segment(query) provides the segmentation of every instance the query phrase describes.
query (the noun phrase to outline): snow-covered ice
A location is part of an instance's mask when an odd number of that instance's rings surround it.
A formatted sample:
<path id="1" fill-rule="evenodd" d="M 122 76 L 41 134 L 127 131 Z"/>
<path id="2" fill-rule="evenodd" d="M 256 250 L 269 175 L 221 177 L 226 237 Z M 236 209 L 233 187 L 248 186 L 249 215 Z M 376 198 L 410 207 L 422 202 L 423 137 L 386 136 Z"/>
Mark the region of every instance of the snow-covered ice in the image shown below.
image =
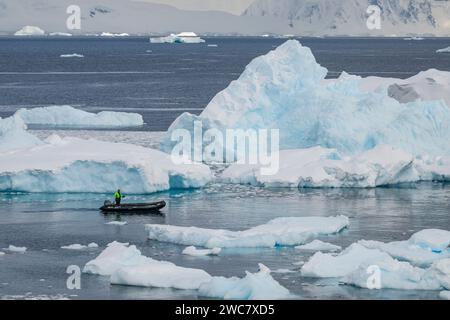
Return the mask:
<path id="1" fill-rule="evenodd" d="M 235 277 L 231 278 L 217 277 L 213 277 L 211 281 L 201 285 L 199 289 L 199 295 L 204 297 L 215 298 L 219 298 L 227 300 L 266 300 L 287 299 L 290 295 L 289 290 L 280 285 L 270 274 L 270 270 L 265 265 L 259 264 L 259 272 L 255 273 L 246 272 L 246 276 L 240 279 Z"/>
<path id="2" fill-rule="evenodd" d="M 124 226 L 128 224 L 128 222 L 124 221 L 113 221 L 112 222 L 104 223 L 107 225 Z"/>
<path id="3" fill-rule="evenodd" d="M 42 141 L 33 135 L 27 132 L 27 126 L 21 118 L 17 116 L 13 116 L 4 119 L 0 118 L 0 152 L 9 151 L 22 148 L 27 148 L 35 146 L 42 144 Z"/>
<path id="4" fill-rule="evenodd" d="M 24 26 L 24 27 L 16 32 L 15 33 L 14 35 L 17 36 L 41 36 L 45 35 L 45 31 L 38 27 L 34 26 Z"/>
<path id="5" fill-rule="evenodd" d="M 175 34 L 170 34 L 169 36 L 156 38 L 150 38 L 150 42 L 155 44 L 160 43 L 178 43 L 191 44 L 204 43 L 205 41 L 206 40 L 202 39 L 196 34 L 192 32 L 181 32 L 183 33 Z"/>
<path id="6" fill-rule="evenodd" d="M 84 58 L 84 55 L 75 53 L 71 54 L 63 54 L 59 56 L 62 58 Z"/>
<path id="7" fill-rule="evenodd" d="M 10 246 L 6 248 L 2 248 L 5 250 L 16 253 L 24 253 L 28 250 L 27 249 L 26 247 L 20 247 L 12 245 L 8 245 Z"/>
<path id="8" fill-rule="evenodd" d="M 272 128 L 280 130 L 280 149 L 301 149 L 319 146 L 334 149 L 344 155 L 356 155 L 380 145 L 390 145 L 413 155 L 446 156 L 450 155 L 450 108 L 443 100 L 402 103 L 389 96 L 387 87 L 372 91 L 361 89 L 363 78 L 344 73 L 335 81 L 325 81 L 328 70 L 317 63 L 310 49 L 302 46 L 295 40 L 289 40 L 275 50 L 253 60 L 246 68 L 238 80 L 234 81 L 224 90 L 216 95 L 201 114 L 197 116 L 186 113 L 182 115 L 173 123 L 161 145 L 162 150 L 170 153 L 177 142 L 171 141 L 171 136 L 175 129 L 186 129 L 193 132 L 193 121 L 201 121 L 206 128 L 225 129 L 249 129 Z M 437 91 L 440 86 L 433 86 Z"/>
<path id="9" fill-rule="evenodd" d="M 291 246 L 303 244 L 318 236 L 338 233 L 349 225 L 349 219 L 344 216 L 338 216 L 334 217 L 317 217 L 279 218 L 272 220 L 265 224 L 242 231 L 233 231 L 217 229 L 205 229 L 193 227 L 185 227 L 166 225 L 160 225 L 150 224 L 146 225 L 146 231 L 148 231 L 149 239 L 178 244 L 198 246 L 208 248 L 247 248 L 262 247 Z"/>
<path id="10" fill-rule="evenodd" d="M 189 246 L 182 251 L 182 254 L 186 255 L 195 256 L 217 256 L 221 252 L 221 248 L 205 249 L 197 249 L 197 248 L 193 246 Z"/>
<path id="11" fill-rule="evenodd" d="M 183 165 L 176 165 L 172 163 L 170 156 L 160 151 L 124 143 L 115 143 L 66 137 L 62 138 L 56 135 L 52 135 L 45 140 L 43 144 L 35 147 L 18 149 L 14 152 L 0 153 L 0 191 L 45 192 L 57 193 L 62 192 L 76 192 L 107 193 L 119 187 L 128 194 L 143 194 L 172 189 L 178 189 L 201 188 L 212 179 L 211 170 L 205 165 L 201 164 Z"/>
<path id="12" fill-rule="evenodd" d="M 342 249 L 341 247 L 333 244 L 321 241 L 317 239 L 313 241 L 304 245 L 294 247 L 296 248 L 296 249 L 304 251 L 323 251 L 321 252 L 330 251 L 332 252 L 339 251 Z"/>
<path id="13" fill-rule="evenodd" d="M 18 110 L 14 115 L 23 119 L 24 122 L 29 125 L 42 125 L 58 127 L 65 126 L 72 126 L 89 128 L 116 127 L 129 127 L 142 126 L 144 123 L 142 116 L 140 114 L 134 113 L 104 111 L 97 113 L 92 113 L 77 109 L 67 105 L 63 106 L 53 106 L 28 109 L 23 108 Z"/>

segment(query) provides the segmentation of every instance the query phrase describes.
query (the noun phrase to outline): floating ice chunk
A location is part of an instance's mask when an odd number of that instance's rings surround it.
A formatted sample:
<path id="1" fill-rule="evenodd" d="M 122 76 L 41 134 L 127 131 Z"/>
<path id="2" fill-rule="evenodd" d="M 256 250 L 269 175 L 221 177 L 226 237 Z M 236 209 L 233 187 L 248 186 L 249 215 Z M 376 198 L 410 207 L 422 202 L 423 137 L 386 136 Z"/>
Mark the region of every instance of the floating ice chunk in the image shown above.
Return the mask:
<path id="1" fill-rule="evenodd" d="M 5 248 L 3 249 L 11 252 L 20 253 L 24 253 L 28 250 L 27 249 L 26 247 L 18 247 L 13 245 L 9 245 L 9 247 L 7 248 Z"/>
<path id="2" fill-rule="evenodd" d="M 69 37 L 73 35 L 71 33 L 61 32 L 52 32 L 48 34 L 50 35 L 48 36 L 52 36 Z"/>
<path id="3" fill-rule="evenodd" d="M 401 262 L 390 257 L 386 257 L 375 262 L 363 263 L 354 271 L 347 275 L 341 280 L 345 283 L 355 285 L 363 288 L 378 289 L 422 290 L 437 290 L 448 289 L 450 285 L 450 274 L 448 261 L 439 261 L 440 265 L 436 264 L 427 270 L 412 266 L 409 262 Z M 444 263 L 447 266 L 443 267 Z"/>
<path id="4" fill-rule="evenodd" d="M 204 297 L 239 300 L 272 300 L 289 298 L 290 294 L 288 290 L 282 286 L 275 280 L 272 277 L 268 268 L 261 264 L 260 265 L 260 271 L 257 273 L 246 272 L 246 276 L 242 279 L 236 278 L 213 277 L 211 281 L 201 285 L 199 289 L 199 295 Z"/>
<path id="5" fill-rule="evenodd" d="M 435 52 L 438 53 L 450 53 L 450 47 L 446 47 L 446 48 L 439 49 Z"/>
<path id="6" fill-rule="evenodd" d="M 429 229 L 431 230 L 423 230 L 413 235 L 409 240 L 403 241 L 398 241 L 387 243 L 376 241 L 370 241 L 362 240 L 357 243 L 371 249 L 376 249 L 381 250 L 402 261 L 407 261 L 415 265 L 422 267 L 429 267 L 433 262 L 450 257 L 450 249 L 448 247 L 449 241 L 449 231 L 441 230 Z"/>
<path id="7" fill-rule="evenodd" d="M 195 256 L 217 256 L 221 252 L 221 248 L 205 249 L 197 249 L 197 248 L 193 246 L 189 246 L 183 250 L 182 254 L 186 255 Z"/>
<path id="8" fill-rule="evenodd" d="M 441 293 L 440 291 L 439 297 L 444 300 L 450 300 L 450 291 L 442 291 Z"/>
<path id="9" fill-rule="evenodd" d="M 92 242 L 93 243 L 90 243 L 86 246 L 89 248 L 97 248 L 100 246 L 96 243 Z"/>
<path id="10" fill-rule="evenodd" d="M 103 32 L 99 35 L 102 37 L 126 37 L 131 36 L 127 33 L 115 33 L 107 32 Z"/>
<path id="11" fill-rule="evenodd" d="M 71 244 L 73 245 L 62 246 L 61 249 L 72 250 L 82 250 L 87 249 L 87 246 L 86 245 L 76 244 Z"/>
<path id="12" fill-rule="evenodd" d="M 113 221 L 112 222 L 104 223 L 107 225 L 124 226 L 128 224 L 128 222 L 126 221 Z"/>
<path id="13" fill-rule="evenodd" d="M 63 54 L 59 56 L 62 58 L 84 58 L 84 55 L 75 53 L 71 54 Z"/>
<path id="14" fill-rule="evenodd" d="M 1 251 L 0 252 L 0 256 L 6 255 L 5 254 L 5 253 Z"/>
<path id="15" fill-rule="evenodd" d="M 388 254 L 376 249 L 368 249 L 359 244 L 353 244 L 338 255 L 332 254 L 327 254 L 320 252 L 315 253 L 303 266 L 301 270 L 301 275 L 307 277 L 330 278 L 336 278 L 345 276 L 355 271 L 363 264 L 371 265 L 391 258 Z"/>
<path id="16" fill-rule="evenodd" d="M 189 289 L 194 290 L 199 288 L 201 284 L 211 280 L 211 276 L 203 270 L 197 269 L 192 269 L 179 267 L 169 262 L 159 261 L 143 256 L 135 246 L 131 246 L 117 242 L 109 243 L 105 250 L 95 259 L 88 262 L 84 267 L 83 272 L 107 276 L 111 276 L 111 283 L 116 284 L 138 286 L 183 289 Z"/>
<path id="17" fill-rule="evenodd" d="M 354 155 L 371 149 L 379 145 L 389 145 L 414 155 L 426 154 L 436 156 L 450 155 L 450 108 L 442 101 L 416 101 L 404 104 L 390 97 L 386 89 L 373 91 L 361 89 L 362 81 L 361 77 L 344 74 L 336 81 L 325 81 L 327 70 L 318 64 L 310 49 L 302 46 L 295 40 L 289 40 L 275 50 L 253 60 L 238 79 L 214 97 L 198 118 L 185 113 L 174 122 L 161 144 L 161 149 L 169 153 L 177 142 L 171 141 L 173 130 L 184 128 L 192 132 L 192 121 L 207 122 L 217 129 L 243 129 L 278 128 L 280 132 L 280 146 L 281 150 L 316 147 L 333 148 L 345 155 Z M 447 90 L 440 90 L 439 86 L 432 87 L 443 92 L 441 96 L 448 95 L 448 83 Z"/>
<path id="18" fill-rule="evenodd" d="M 307 244 L 295 247 L 297 249 L 304 251 L 330 251 L 332 252 L 336 251 L 340 251 L 342 248 L 339 246 L 329 243 L 324 242 L 319 240 L 315 240 Z"/>
<path id="19" fill-rule="evenodd" d="M 180 43 L 191 44 L 204 43 L 205 41 L 206 40 L 202 39 L 196 34 L 192 32 L 181 32 L 183 33 L 176 34 L 172 34 L 166 37 L 152 38 L 150 38 L 150 42 L 153 43 Z"/>
<path id="20" fill-rule="evenodd" d="M 45 35 L 45 31 L 35 26 L 24 26 L 24 27 L 16 32 L 15 33 L 14 35 L 17 36 L 41 36 Z"/>
<path id="21" fill-rule="evenodd" d="M 104 142 L 93 140 L 85 140 L 74 138 L 60 138 L 52 135 L 43 145 L 34 148 L 17 150 L 13 153 L 0 153 L 0 191 L 47 192 L 80 192 L 103 193 L 111 192 L 112 186 L 119 187 L 129 194 L 143 194 L 173 189 L 185 189 L 202 187 L 212 179 L 210 168 L 202 164 L 184 165 L 176 165 L 172 163 L 170 156 L 160 151 L 128 144 Z"/>
<path id="22" fill-rule="evenodd" d="M 219 46 L 216 44 L 209 44 L 206 46 L 210 47 L 214 47 L 215 48 Z"/>
<path id="23" fill-rule="evenodd" d="M 26 124 L 30 125 L 63 126 L 67 126 L 86 127 L 90 128 L 95 127 L 129 127 L 142 126 L 144 123 L 142 116 L 136 113 L 115 112 L 105 111 L 96 114 L 77 109 L 67 105 L 65 106 L 56 106 L 42 107 L 30 109 L 21 109 L 16 112 L 15 115 L 23 119 Z"/>
<path id="24" fill-rule="evenodd" d="M 24 148 L 28 148 L 43 144 L 41 140 L 26 131 L 27 127 L 21 118 L 16 116 L 3 119 L 0 118 L 0 152 L 8 151 L 18 149 Z"/>
<path id="25" fill-rule="evenodd" d="M 179 244 L 199 246 L 209 248 L 230 248 L 263 247 L 288 246 L 303 244 L 315 237 L 322 235 L 334 234 L 339 232 L 349 225 L 349 219 L 344 216 L 337 216 L 335 217 L 310 217 L 288 218 L 280 218 L 272 220 L 266 224 L 242 231 L 234 231 L 215 229 L 205 229 L 193 227 L 182 227 L 166 225 L 154 225 L 150 224 L 146 225 L 146 229 L 149 233 L 149 239 Z"/>

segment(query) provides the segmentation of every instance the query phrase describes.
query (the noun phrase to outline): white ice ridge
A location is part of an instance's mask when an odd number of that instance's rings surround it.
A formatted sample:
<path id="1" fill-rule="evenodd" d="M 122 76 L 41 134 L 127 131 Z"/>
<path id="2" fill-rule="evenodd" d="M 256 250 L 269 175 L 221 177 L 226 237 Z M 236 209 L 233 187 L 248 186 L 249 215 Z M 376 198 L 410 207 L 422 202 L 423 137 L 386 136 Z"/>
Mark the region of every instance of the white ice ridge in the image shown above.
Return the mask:
<path id="1" fill-rule="evenodd" d="M 59 56 L 62 58 L 84 58 L 84 55 L 75 53 L 71 54 L 63 54 Z"/>
<path id="2" fill-rule="evenodd" d="M 193 132 L 194 121 L 201 121 L 204 130 L 212 128 L 222 131 L 226 129 L 280 129 L 280 149 L 301 149 L 319 146 L 326 148 L 333 148 L 346 155 L 355 155 L 383 144 L 417 155 L 446 156 L 450 155 L 450 109 L 443 100 L 433 101 L 417 101 L 402 103 L 389 96 L 388 88 L 380 88 L 374 91 L 361 89 L 363 78 L 343 73 L 336 81 L 325 81 L 328 70 L 317 63 L 310 49 L 302 46 L 297 40 L 289 40 L 275 50 L 253 60 L 238 79 L 214 97 L 199 117 L 185 112 L 173 123 L 161 145 L 162 151 L 171 152 L 176 142 L 170 140 L 175 129 L 186 129 Z M 438 84 L 427 86 L 427 90 L 447 90 L 442 96 L 448 95 L 448 82 L 443 88 Z M 448 78 L 448 72 L 436 74 Z"/>
<path id="3" fill-rule="evenodd" d="M 424 230 L 415 234 L 407 241 L 385 244 L 372 241 L 361 241 L 353 244 L 338 255 L 319 252 L 313 255 L 303 266 L 301 270 L 302 277 L 338 278 L 345 283 L 367 288 L 374 284 L 376 289 L 388 288 L 393 289 L 416 290 L 442 290 L 450 288 L 450 254 L 448 232 L 443 230 Z M 378 281 L 373 282 L 374 277 L 377 277 Z"/>
<path id="4" fill-rule="evenodd" d="M 88 262 L 82 271 L 88 273 L 109 276 L 111 284 L 148 287 L 171 288 L 189 290 L 198 290 L 199 296 L 229 299 L 282 299 L 289 296 L 289 291 L 283 287 L 271 277 L 269 269 L 261 264 L 259 273 L 254 274 L 247 272 L 246 278 L 231 278 L 213 277 L 203 270 L 179 267 L 172 263 L 163 261 L 158 261 L 142 255 L 140 251 L 133 245 L 113 242 L 95 259 Z"/>
<path id="5" fill-rule="evenodd" d="M 129 144 L 105 142 L 93 140 L 84 140 L 76 138 L 62 138 L 53 134 L 40 145 L 34 147 L 18 149 L 13 152 L 0 152 L 0 191 L 45 192 L 57 193 L 66 192 L 108 193 L 119 187 L 125 192 L 132 194 L 143 194 L 168 190 L 172 188 L 180 189 L 197 188 L 202 187 L 212 179 L 210 168 L 203 164 L 181 165 L 173 165 L 170 156 L 160 151 Z"/>
<path id="6" fill-rule="evenodd" d="M 63 106 L 53 106 L 28 109 L 23 108 L 18 110 L 14 115 L 23 119 L 26 124 L 31 125 L 61 126 L 92 127 L 129 127 L 142 126 L 144 123 L 142 116 L 140 114 L 134 113 L 104 111 L 97 113 L 92 113 L 77 109 L 67 105 Z"/>
<path id="7" fill-rule="evenodd" d="M 27 126 L 21 118 L 17 116 L 13 116 L 5 119 L 0 118 L 0 153 L 2 152 L 9 151 L 22 148 L 27 148 L 43 144 L 38 138 L 31 134 L 27 132 Z"/>
<path id="8" fill-rule="evenodd" d="M 285 187 L 289 188 L 308 187 L 341 187 L 364 188 L 393 185 L 423 181 L 450 181 L 450 157 L 417 157 L 387 145 L 379 145 L 372 149 L 355 156 L 343 156 L 334 149 L 328 149 L 320 147 L 292 150 L 282 150 L 279 154 L 279 169 L 277 173 L 272 175 L 261 175 L 261 165 L 237 164 L 231 164 L 220 176 L 221 181 L 227 183 L 233 183 L 248 184 L 269 187 Z"/>
<path id="9" fill-rule="evenodd" d="M 178 34 L 170 34 L 169 36 L 156 38 L 150 38 L 150 42 L 155 44 L 160 43 L 158 44 L 165 43 L 176 43 L 193 44 L 204 43 L 205 41 L 206 40 L 200 38 L 198 35 L 193 32 L 182 32 Z"/>
<path id="10" fill-rule="evenodd" d="M 221 248 L 205 249 L 198 249 L 194 246 L 189 246 L 183 250 L 182 254 L 186 255 L 195 256 L 217 256 L 221 252 Z"/>
<path id="11" fill-rule="evenodd" d="M 34 26 L 24 26 L 24 27 L 16 32 L 15 33 L 14 35 L 17 36 L 41 36 L 45 35 L 45 31 L 38 27 Z"/>
<path id="12" fill-rule="evenodd" d="M 349 225 L 349 219 L 345 216 L 337 216 L 335 217 L 304 217 L 278 218 L 270 221 L 266 224 L 261 225 L 242 231 L 233 231 L 217 229 L 205 229 L 193 227 L 183 227 L 167 225 L 160 225 L 150 224 L 146 225 L 146 231 L 148 231 L 149 239 L 177 244 L 198 246 L 208 248 L 249 248 L 262 247 L 289 246 L 304 244 L 316 237 L 323 235 L 328 235 L 338 233 Z"/>

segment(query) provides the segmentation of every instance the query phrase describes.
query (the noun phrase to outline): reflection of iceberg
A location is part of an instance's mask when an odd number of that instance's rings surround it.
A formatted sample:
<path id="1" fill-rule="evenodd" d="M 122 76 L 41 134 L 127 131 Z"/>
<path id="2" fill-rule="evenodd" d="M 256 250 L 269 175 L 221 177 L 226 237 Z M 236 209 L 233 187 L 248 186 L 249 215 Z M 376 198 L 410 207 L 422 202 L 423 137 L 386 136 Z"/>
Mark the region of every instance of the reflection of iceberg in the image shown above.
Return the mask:
<path id="1" fill-rule="evenodd" d="M 70 106 L 49 106 L 30 109 L 21 109 L 16 112 L 15 115 L 23 119 L 24 122 L 29 125 L 42 125 L 56 127 L 73 127 L 96 128 L 109 127 L 107 128 L 120 127 L 133 127 L 142 126 L 144 123 L 142 116 L 136 113 L 117 112 L 105 111 L 97 113 L 92 113 L 77 109 Z"/>
<path id="2" fill-rule="evenodd" d="M 183 33 L 176 34 L 172 34 L 166 37 L 154 38 L 150 38 L 150 42 L 153 43 L 184 43 L 188 44 L 203 43 L 206 41 L 202 39 L 199 36 L 193 32 L 181 32 Z"/>
<path id="3" fill-rule="evenodd" d="M 388 95 L 387 88 L 380 88 L 374 91 L 361 90 L 362 78 L 345 74 L 335 81 L 324 81 L 328 71 L 317 63 L 310 49 L 302 46 L 296 40 L 289 40 L 275 50 L 253 60 L 246 68 L 238 80 L 234 81 L 224 90 L 216 95 L 199 117 L 184 113 L 174 122 L 162 144 L 162 149 L 167 152 L 171 152 L 175 142 L 170 141 L 172 131 L 181 128 L 191 130 L 193 121 L 198 120 L 204 124 L 222 130 L 226 128 L 253 129 L 268 128 L 280 129 L 280 149 L 291 149 L 315 147 L 334 148 L 344 155 L 354 155 L 371 149 L 379 145 L 390 145 L 415 155 L 425 154 L 437 156 L 450 155 L 450 109 L 443 101 L 416 101 L 408 103 L 401 103 Z"/>
<path id="4" fill-rule="evenodd" d="M 41 36 L 45 35 L 45 31 L 35 26 L 24 26 L 23 28 L 18 31 L 13 35 L 17 36 Z"/>

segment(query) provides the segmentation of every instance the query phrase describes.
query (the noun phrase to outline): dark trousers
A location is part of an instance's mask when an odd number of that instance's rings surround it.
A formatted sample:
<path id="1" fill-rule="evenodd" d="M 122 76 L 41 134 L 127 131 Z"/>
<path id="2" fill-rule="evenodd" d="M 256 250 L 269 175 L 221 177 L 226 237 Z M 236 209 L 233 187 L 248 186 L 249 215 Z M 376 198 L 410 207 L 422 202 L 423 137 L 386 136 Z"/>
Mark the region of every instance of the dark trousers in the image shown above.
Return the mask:
<path id="1" fill-rule="evenodd" d="M 115 199 L 116 205 L 120 205 L 121 203 L 121 198 L 117 198 Z"/>

